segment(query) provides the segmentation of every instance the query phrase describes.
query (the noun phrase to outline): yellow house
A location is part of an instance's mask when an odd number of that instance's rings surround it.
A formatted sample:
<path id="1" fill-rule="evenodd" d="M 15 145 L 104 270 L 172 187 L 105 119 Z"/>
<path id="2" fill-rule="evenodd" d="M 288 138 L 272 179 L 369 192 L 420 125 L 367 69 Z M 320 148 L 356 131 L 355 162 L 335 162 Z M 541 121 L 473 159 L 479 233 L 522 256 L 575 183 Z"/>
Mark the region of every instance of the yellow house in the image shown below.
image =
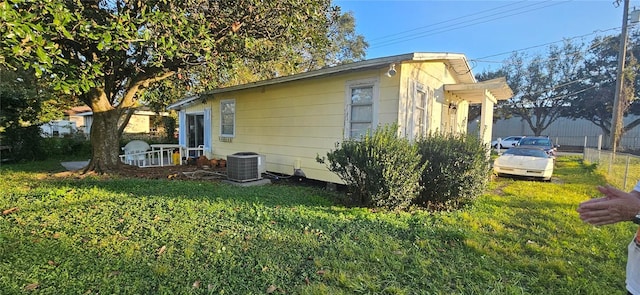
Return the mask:
<path id="1" fill-rule="evenodd" d="M 477 82 L 464 55 L 449 53 L 411 53 L 373 59 L 252 83 L 217 89 L 187 98 L 168 107 L 179 112 L 179 144 L 188 147 L 203 147 L 208 158 L 223 158 L 239 152 L 253 152 L 264 156 L 267 171 L 288 175 L 301 172 L 308 178 L 330 182 L 341 183 L 340 179 L 322 164 L 316 162 L 316 155 L 324 156 L 344 139 L 357 137 L 377 126 L 393 123 L 398 123 L 400 134 L 410 139 L 433 132 L 466 133 L 469 104 L 480 104 L 482 108 L 479 132 L 484 142 L 491 142 L 493 107 L 497 101 L 511 98 L 512 92 L 504 78 Z"/>

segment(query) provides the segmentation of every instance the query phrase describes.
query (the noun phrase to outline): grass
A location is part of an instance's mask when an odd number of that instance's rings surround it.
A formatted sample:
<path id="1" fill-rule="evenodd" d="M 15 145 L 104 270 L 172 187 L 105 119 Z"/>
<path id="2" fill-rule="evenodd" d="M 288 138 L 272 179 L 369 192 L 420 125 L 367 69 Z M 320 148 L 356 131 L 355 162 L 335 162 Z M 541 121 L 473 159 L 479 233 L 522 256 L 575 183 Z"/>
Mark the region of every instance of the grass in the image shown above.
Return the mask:
<path id="1" fill-rule="evenodd" d="M 606 182 L 593 168 L 582 165 L 578 158 L 559 157 L 554 181 L 548 183 L 498 178 L 474 205 L 460 211 L 435 213 L 416 211 L 407 213 L 379 212 L 356 208 L 347 208 L 333 204 L 334 194 L 314 187 L 282 185 L 243 188 L 215 182 L 179 181 L 88 177 L 83 179 L 50 177 L 51 173 L 61 170 L 59 163 L 54 161 L 0 167 L 0 211 L 16 207 L 20 210 L 0 216 L 0 288 L 3 294 L 450 294 L 623 294 L 626 247 L 636 229 L 628 223 L 596 228 L 583 224 L 574 212 L 578 203 L 596 195 L 594 185 Z"/>

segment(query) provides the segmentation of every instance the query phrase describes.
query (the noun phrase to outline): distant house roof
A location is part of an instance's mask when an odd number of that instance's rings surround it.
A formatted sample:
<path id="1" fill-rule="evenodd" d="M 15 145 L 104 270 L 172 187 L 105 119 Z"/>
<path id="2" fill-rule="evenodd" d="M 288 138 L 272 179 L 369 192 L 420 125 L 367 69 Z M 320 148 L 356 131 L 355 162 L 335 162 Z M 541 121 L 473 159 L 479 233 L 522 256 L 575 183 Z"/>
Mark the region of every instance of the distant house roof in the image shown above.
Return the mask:
<path id="1" fill-rule="evenodd" d="M 70 109 L 65 111 L 64 113 L 68 116 L 92 116 L 93 114 L 92 109 L 88 106 L 84 105 L 86 106 L 81 106 L 73 107 Z M 157 113 L 153 111 L 146 107 L 138 108 L 135 112 L 136 115 L 143 115 L 152 116 L 157 115 L 168 116 L 168 113 L 164 112 Z"/>
<path id="2" fill-rule="evenodd" d="M 92 111 L 90 107 L 85 105 L 81 106 L 77 106 L 63 112 L 67 115 L 76 115 L 82 113 L 90 112 Z"/>
<path id="3" fill-rule="evenodd" d="M 307 72 L 250 83 L 216 89 L 188 97 L 169 106 L 168 109 L 177 109 L 200 100 L 201 96 L 205 96 L 215 94 L 266 86 L 281 83 L 317 77 L 328 76 L 333 74 L 373 69 L 383 67 L 387 67 L 391 64 L 405 62 L 434 61 L 442 61 L 451 67 L 453 72 L 457 74 L 456 79 L 459 83 L 463 83 L 467 84 L 476 83 L 476 79 L 471 72 L 471 69 L 464 54 L 450 53 L 409 53 L 405 54 L 378 58 L 340 65 Z"/>

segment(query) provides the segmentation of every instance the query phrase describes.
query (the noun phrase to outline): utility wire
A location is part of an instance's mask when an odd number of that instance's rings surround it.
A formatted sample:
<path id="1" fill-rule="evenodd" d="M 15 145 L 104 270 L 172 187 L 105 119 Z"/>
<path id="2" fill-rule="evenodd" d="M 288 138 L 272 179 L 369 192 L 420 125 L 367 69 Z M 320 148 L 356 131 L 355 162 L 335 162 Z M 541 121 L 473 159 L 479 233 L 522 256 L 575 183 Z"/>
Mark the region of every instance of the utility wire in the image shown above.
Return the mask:
<path id="1" fill-rule="evenodd" d="M 416 28 L 397 33 L 387 35 L 375 38 L 369 40 L 369 42 L 377 41 L 378 40 L 392 38 L 396 38 L 400 35 L 402 35 L 427 28 L 438 25 L 449 23 L 457 20 L 479 15 L 488 12 L 494 12 L 499 9 L 500 9 L 521 3 L 526 1 L 520 1 L 518 2 L 513 2 L 506 5 L 501 6 L 494 8 L 484 10 L 471 14 L 469 14 L 456 18 L 439 22 Z"/>
<path id="2" fill-rule="evenodd" d="M 513 52 L 526 51 L 532 49 L 550 45 L 566 41 L 570 41 L 575 39 L 582 38 L 592 35 L 609 31 L 619 30 L 621 27 L 616 27 L 603 30 L 597 30 L 591 33 L 581 35 L 569 38 L 563 40 L 555 41 L 523 48 L 491 55 L 474 59 L 470 59 L 470 61 L 483 62 L 490 62 L 501 63 L 505 61 L 484 61 L 483 59 L 489 58 L 502 55 L 515 53 Z M 594 48 L 597 46 L 592 46 L 589 48 Z M 600 44 L 603 42 L 599 43 Z"/>
<path id="3" fill-rule="evenodd" d="M 370 40 L 371 48 L 383 47 L 395 44 L 409 41 L 429 36 L 493 21 L 534 11 L 574 1 L 570 0 L 558 2 L 553 2 L 549 0 L 542 2 L 538 2 L 508 10 L 497 12 L 495 11 L 528 1 L 521 1 L 466 15 L 457 18 L 444 21 L 390 35 L 375 38 Z M 491 55 L 475 59 L 468 60 L 473 63 L 482 62 L 504 63 L 504 61 L 485 61 L 484 59 L 517 52 L 524 51 L 551 45 L 557 43 L 583 38 L 596 34 L 603 33 L 620 29 L 620 27 L 616 27 L 607 29 L 594 31 L 590 33 L 577 36 L 561 40 L 496 54 Z M 574 80 L 539 91 L 540 93 L 553 90 L 572 84 L 584 81 L 585 79 Z M 436 27 L 442 25 L 486 13 L 486 12 L 495 12 L 487 15 L 478 17 L 463 21 L 447 27 Z M 605 39 L 600 42 L 590 45 L 587 49 L 573 53 L 575 55 L 587 53 L 591 49 L 601 45 L 607 40 Z M 595 87 L 595 85 L 577 91 L 572 93 L 564 94 L 553 98 L 561 98 L 581 93 Z M 550 58 L 539 61 L 550 61 L 557 58 Z M 420 31 L 432 27 L 436 28 L 424 31 Z M 549 2 L 552 4 L 542 5 Z M 372 41 L 382 40 L 378 42 L 372 42 Z"/>
<path id="4" fill-rule="evenodd" d="M 378 48 L 405 42 L 425 37 L 450 31 L 464 28 L 475 25 L 489 22 L 537 10 L 557 5 L 563 4 L 567 2 L 573 1 L 573 0 L 558 2 L 553 2 L 550 0 L 544 2 L 540 2 L 504 12 L 500 12 L 485 16 L 472 19 L 453 26 L 441 28 L 437 28 L 423 32 L 409 35 L 409 36 L 395 38 L 376 43 L 370 46 L 370 48 Z M 541 6 L 518 12 L 514 12 L 514 11 L 545 3 L 552 2 L 551 4 Z M 510 14 L 503 15 L 508 12 Z M 500 16 L 498 17 L 492 17 L 494 16 Z"/>
<path id="5" fill-rule="evenodd" d="M 368 48 L 382 47 L 413 40 L 433 35 L 463 28 L 529 12 L 573 1 L 575 0 L 570 0 L 543 5 L 539 5 L 549 2 L 553 0 L 548 0 L 543 2 L 538 2 L 531 4 L 504 11 L 496 12 L 494 11 L 517 5 L 527 1 L 514 2 L 494 8 L 483 10 L 476 13 L 466 15 L 456 18 L 408 30 L 398 33 L 371 39 L 370 43 L 374 43 Z M 553 44 L 572 40 L 610 31 L 619 30 L 620 26 L 603 30 L 597 30 L 590 33 L 577 36 L 566 39 L 509 51 L 478 58 L 468 59 L 474 66 L 478 63 L 503 63 L 506 61 L 491 61 L 485 59 L 502 55 L 548 46 Z M 488 12 L 494 12 L 494 13 L 464 21 L 450 27 L 436 28 L 430 30 L 409 34 L 427 28 L 433 27 L 484 14 Z M 383 40 L 377 43 L 371 41 Z M 498 15 L 500 17 L 491 18 Z M 523 11 L 522 10 L 527 8 L 531 8 Z"/>

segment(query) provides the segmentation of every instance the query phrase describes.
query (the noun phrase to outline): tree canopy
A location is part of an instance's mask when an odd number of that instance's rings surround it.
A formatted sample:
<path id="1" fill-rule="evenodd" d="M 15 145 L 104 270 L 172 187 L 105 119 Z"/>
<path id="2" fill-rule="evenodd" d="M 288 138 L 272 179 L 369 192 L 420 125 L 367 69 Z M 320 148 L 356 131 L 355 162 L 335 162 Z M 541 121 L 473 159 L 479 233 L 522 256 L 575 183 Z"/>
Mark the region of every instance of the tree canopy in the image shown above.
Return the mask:
<path id="1" fill-rule="evenodd" d="M 259 64 L 271 62 L 292 53 L 321 53 L 313 48 L 329 48 L 330 31 L 343 14 L 327 0 L 285 0 L 273 1 L 239 0 L 234 1 L 188 0 L 175 1 L 159 0 L 110 0 L 76 1 L 51 0 L 41 1 L 13 0 L 0 3 L 5 24 L 0 29 L 2 33 L 0 63 L 14 67 L 32 68 L 38 76 L 48 79 L 54 89 L 79 99 L 93 109 L 94 117 L 91 133 L 93 158 L 88 168 L 103 172 L 118 169 L 119 133 L 125 122 L 120 118 L 139 104 L 145 90 L 170 77 L 189 84 L 195 70 L 207 74 L 199 76 L 202 84 L 219 80 L 220 75 L 240 64 L 252 61 Z"/>
<path id="2" fill-rule="evenodd" d="M 604 134 L 608 136 L 611 134 L 611 126 L 613 107 L 617 76 L 617 63 L 619 52 L 619 36 L 607 36 L 596 38 L 591 42 L 586 55 L 584 66 L 575 78 L 576 83 L 573 88 L 575 95 L 571 101 L 571 107 L 564 109 L 565 116 L 576 119 L 585 119 L 600 127 Z M 637 91 L 635 86 L 639 81 L 636 73 L 640 70 L 636 57 L 640 52 L 640 37 L 637 33 L 631 37 L 626 55 L 626 66 L 623 74 L 624 88 L 621 92 L 623 111 L 626 117 L 630 114 L 640 115 L 640 104 L 636 103 Z M 626 123 L 622 130 L 623 134 L 640 124 L 640 119 Z"/>
<path id="3" fill-rule="evenodd" d="M 492 77 L 496 75 L 504 75 L 515 94 L 513 98 L 496 106 L 495 116 L 499 118 L 519 117 L 526 121 L 532 131 L 537 135 L 541 135 L 548 126 L 560 117 L 587 120 L 600 127 L 606 136 L 610 135 L 619 49 L 619 36 L 595 37 L 588 45 L 573 43 L 566 39 L 562 47 L 550 46 L 546 55 L 538 54 L 531 58 L 515 52 L 498 71 L 485 73 L 478 76 L 479 80 L 483 77 Z M 640 66 L 636 58 L 640 53 L 640 32 L 637 31 L 631 34 L 626 55 L 626 66 L 622 76 L 625 80 L 622 92 L 622 101 L 624 117 L 630 114 L 640 115 L 640 104 L 637 99 L 638 91 L 635 86 L 640 80 L 638 73 Z M 626 122 L 621 133 L 627 132 L 640 124 L 640 119 Z"/>
<path id="4" fill-rule="evenodd" d="M 505 114 L 506 107 L 512 115 L 522 118 L 529 126 L 535 135 L 539 136 L 555 121 L 563 115 L 563 110 L 572 97 L 571 87 L 583 61 L 581 47 L 566 40 L 562 46 L 552 45 L 548 47 L 548 56 L 540 54 L 529 56 L 519 53 L 514 53 L 501 69 L 506 75 L 509 85 L 514 91 L 514 96 L 500 106 L 502 111 L 497 114 Z"/>

